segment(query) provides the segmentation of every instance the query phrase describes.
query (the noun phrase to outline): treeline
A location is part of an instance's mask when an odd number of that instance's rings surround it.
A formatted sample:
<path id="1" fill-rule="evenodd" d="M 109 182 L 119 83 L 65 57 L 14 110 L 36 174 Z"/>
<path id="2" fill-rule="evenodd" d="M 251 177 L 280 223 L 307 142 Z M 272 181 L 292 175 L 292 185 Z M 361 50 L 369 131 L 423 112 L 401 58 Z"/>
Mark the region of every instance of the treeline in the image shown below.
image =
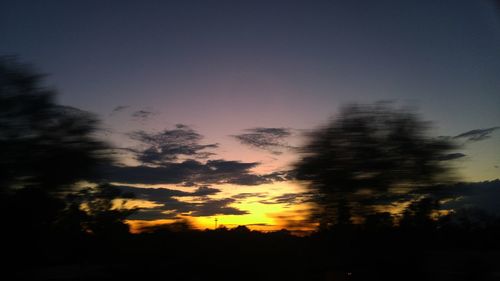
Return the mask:
<path id="1" fill-rule="evenodd" d="M 45 241 L 44 252 L 38 254 L 39 260 L 29 266 L 22 264 L 15 265 L 16 278 L 23 280 L 127 280 L 137 278 L 144 280 L 162 279 L 169 280 L 202 280 L 206 279 L 231 280 L 402 280 L 498 280 L 500 255 L 500 225 L 498 219 L 470 221 L 451 218 L 439 220 L 426 218 L 424 222 L 413 216 L 414 222 L 397 226 L 366 223 L 338 226 L 302 237 L 296 236 L 285 230 L 267 233 L 251 230 L 243 226 L 232 229 L 222 228 L 215 230 L 195 230 L 177 225 L 171 228 L 164 226 L 151 229 L 147 232 L 133 235 L 125 233 L 105 238 L 89 234 L 76 241 L 72 238 L 54 237 Z M 471 212 L 463 215 L 476 215 Z"/>

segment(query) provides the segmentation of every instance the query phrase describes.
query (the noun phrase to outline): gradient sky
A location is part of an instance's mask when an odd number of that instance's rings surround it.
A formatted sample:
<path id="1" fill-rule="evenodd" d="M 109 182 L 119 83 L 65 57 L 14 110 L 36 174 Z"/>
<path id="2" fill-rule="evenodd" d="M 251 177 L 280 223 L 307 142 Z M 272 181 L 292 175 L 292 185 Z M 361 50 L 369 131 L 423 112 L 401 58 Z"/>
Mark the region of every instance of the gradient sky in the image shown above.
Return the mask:
<path id="1" fill-rule="evenodd" d="M 94 112 L 102 118 L 115 145 L 122 147 L 133 145 L 127 134 L 137 129 L 151 132 L 174 128 L 175 124 L 185 124 L 203 136 L 202 144 L 219 143 L 211 158 L 260 163 L 253 171 L 267 173 L 284 169 L 297 156 L 286 148 L 278 155 L 244 145 L 233 137 L 255 127 L 288 128 L 292 135 L 285 142 L 293 145 L 300 144 L 300 134 L 323 123 L 345 103 L 392 100 L 403 106 L 417 107 L 424 118 L 435 122 L 437 135 L 456 136 L 471 130 L 493 128 L 500 125 L 500 8 L 490 1 L 272 1 L 1 1 L 0 6 L 0 55 L 18 55 L 22 61 L 32 63 L 41 71 L 49 74 L 48 83 L 59 90 L 61 103 Z M 492 129 L 488 138 L 480 141 L 469 141 L 463 137 L 465 157 L 456 161 L 463 178 L 469 182 L 500 178 L 500 137 L 497 129 Z M 249 209 L 265 213 L 257 219 L 248 219 L 248 223 L 272 223 L 270 217 L 277 218 L 282 209 L 263 212 L 263 204 Z M 227 198 L 239 192 L 255 192 L 256 187 L 226 187 L 215 198 Z M 297 191 L 292 182 L 275 192 L 275 196 Z M 117 106 L 128 106 L 117 111 Z"/>

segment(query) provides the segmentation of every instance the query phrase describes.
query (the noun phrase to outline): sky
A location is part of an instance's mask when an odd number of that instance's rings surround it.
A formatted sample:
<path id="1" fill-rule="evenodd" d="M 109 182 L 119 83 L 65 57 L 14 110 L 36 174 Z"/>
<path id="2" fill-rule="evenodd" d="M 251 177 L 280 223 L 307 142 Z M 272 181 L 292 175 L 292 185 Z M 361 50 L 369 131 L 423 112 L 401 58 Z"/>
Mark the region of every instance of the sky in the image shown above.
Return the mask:
<path id="1" fill-rule="evenodd" d="M 454 161 L 464 182 L 477 182 L 496 179 L 500 177 L 500 44 L 500 6 L 493 1 L 204 1 L 48 1 L 0 1 L 0 55 L 16 55 L 47 75 L 47 83 L 59 91 L 59 103 L 93 112 L 102 119 L 107 139 L 120 149 L 120 162 L 131 167 L 159 163 L 158 156 L 144 153 L 148 148 L 170 149 L 173 159 L 162 159 L 176 164 L 154 170 L 130 170 L 127 178 L 115 177 L 115 183 L 131 190 L 141 188 L 142 204 L 150 204 L 150 213 L 143 212 L 136 223 L 147 214 L 152 218 L 139 223 L 148 224 L 184 215 L 198 225 L 210 227 L 217 216 L 224 225 L 248 224 L 257 229 L 271 229 L 302 220 L 308 207 L 301 187 L 281 174 L 298 158 L 294 148 L 302 143 L 304 133 L 323 124 L 346 103 L 359 102 L 393 101 L 400 106 L 414 107 L 427 120 L 433 121 L 435 135 L 455 137 L 463 145 L 460 152 L 466 155 Z M 187 140 L 188 146 L 179 147 L 175 139 Z"/>

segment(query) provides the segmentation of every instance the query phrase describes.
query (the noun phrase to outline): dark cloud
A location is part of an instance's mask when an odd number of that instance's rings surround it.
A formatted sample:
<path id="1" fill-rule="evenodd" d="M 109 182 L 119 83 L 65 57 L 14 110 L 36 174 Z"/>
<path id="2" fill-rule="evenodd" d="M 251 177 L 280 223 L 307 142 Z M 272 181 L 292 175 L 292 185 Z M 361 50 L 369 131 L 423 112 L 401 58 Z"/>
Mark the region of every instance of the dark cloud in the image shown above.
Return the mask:
<path id="1" fill-rule="evenodd" d="M 249 214 L 249 212 L 232 207 L 227 206 L 237 200 L 230 198 L 225 199 L 221 199 L 211 200 L 198 204 L 194 204 L 194 207 L 190 215 L 193 216 L 204 216 L 225 215 L 242 215 Z"/>
<path id="2" fill-rule="evenodd" d="M 470 208 L 477 208 L 500 216 L 500 180 L 496 180 L 473 183 L 461 183 L 453 186 L 448 189 L 450 200 L 443 204 L 443 208 L 451 209 Z"/>
<path id="3" fill-rule="evenodd" d="M 469 141 L 480 141 L 485 139 L 490 138 L 492 133 L 497 130 L 500 129 L 500 127 L 490 127 L 492 128 L 481 129 L 477 129 L 466 132 L 453 137 L 455 139 L 459 138 L 463 138 Z"/>
<path id="4" fill-rule="evenodd" d="M 115 186 L 125 193 L 131 193 L 135 195 L 135 198 L 142 199 L 154 202 L 161 202 L 167 198 L 170 198 L 176 196 L 189 196 L 191 193 L 182 191 L 164 188 L 143 188 L 128 186 Z"/>
<path id="5" fill-rule="evenodd" d="M 210 160 L 204 163 L 194 160 L 187 160 L 179 163 L 170 163 L 155 167 L 147 166 L 111 166 L 103 167 L 103 178 L 111 182 L 116 182 L 134 184 L 182 184 L 186 186 L 210 184 L 223 184 L 256 185 L 273 182 L 284 179 L 274 173 L 261 175 L 253 174 L 250 170 L 259 164 L 252 162 L 248 163 L 236 161 L 218 160 Z"/>
<path id="6" fill-rule="evenodd" d="M 311 201 L 313 195 L 310 193 L 306 192 L 302 192 L 300 193 L 288 193 L 268 199 L 259 201 L 259 203 L 266 204 L 280 204 L 291 205 L 300 204 L 308 202 L 312 202 Z"/>
<path id="7" fill-rule="evenodd" d="M 221 190 L 216 188 L 212 188 L 207 186 L 200 186 L 202 187 L 198 187 L 192 194 L 191 192 L 191 196 L 207 196 L 215 194 L 221 192 Z"/>
<path id="8" fill-rule="evenodd" d="M 207 196 L 215 194 L 221 192 L 221 189 L 212 188 L 207 186 L 203 186 L 199 187 L 193 192 L 188 192 L 177 190 L 165 188 L 144 188 L 128 186 L 117 186 L 122 192 L 134 194 L 135 198 L 142 199 L 157 203 L 165 203 L 166 200 L 171 200 L 171 197 L 201 196 Z"/>
<path id="9" fill-rule="evenodd" d="M 233 196 L 232 197 L 232 198 L 241 200 L 242 199 L 252 198 L 253 197 L 262 198 L 267 196 L 267 193 L 239 193 L 241 194 L 237 194 Z"/>
<path id="10" fill-rule="evenodd" d="M 139 220 L 149 220 L 168 219 L 177 218 L 181 215 L 188 215 L 194 217 L 222 215 L 244 215 L 250 213 L 228 205 L 236 202 L 236 200 L 230 198 L 220 199 L 210 199 L 200 202 L 185 202 L 173 198 L 169 198 L 165 201 L 163 206 L 145 209 L 140 210 L 130 217 L 130 219 Z"/>
<path id="11" fill-rule="evenodd" d="M 152 117 L 155 113 L 151 111 L 145 110 L 139 110 L 132 113 L 132 117 L 138 120 L 145 121 Z"/>
<path id="12" fill-rule="evenodd" d="M 405 194 L 389 193 L 385 193 L 380 195 L 375 198 L 367 199 L 366 203 L 378 205 L 393 205 L 397 203 L 402 203 L 414 200 L 423 196 L 429 196 L 442 201 L 441 209 L 456 210 L 467 208 L 481 209 L 494 214 L 500 215 L 500 190 L 500 180 L 479 182 L 459 183 L 448 185 L 438 185 L 416 188 L 409 193 Z"/>
<path id="13" fill-rule="evenodd" d="M 451 154 L 442 155 L 440 159 L 438 160 L 444 161 L 453 160 L 465 157 L 466 155 L 462 153 L 449 153 Z"/>
<path id="14" fill-rule="evenodd" d="M 129 134 L 131 138 L 140 142 L 147 146 L 142 149 L 136 149 L 133 151 L 136 155 L 137 160 L 144 164 L 163 165 L 163 164 L 178 160 L 180 156 L 190 157 L 200 159 L 206 158 L 214 154 L 203 150 L 217 148 L 219 144 L 208 144 L 202 145 L 199 143 L 203 136 L 187 126 L 181 124 L 177 124 L 175 129 L 171 130 L 167 130 L 157 133 L 150 133 L 143 131 L 139 131 Z"/>
<path id="15" fill-rule="evenodd" d="M 247 129 L 247 133 L 232 136 L 237 139 L 243 144 L 253 147 L 265 150 L 277 155 L 281 154 L 283 149 L 290 148 L 290 147 L 285 141 L 285 139 L 292 135 L 290 129 L 284 128 L 266 128 L 258 127 L 260 128 Z"/>
<path id="16" fill-rule="evenodd" d="M 164 210 L 163 208 L 152 208 L 150 209 L 142 209 L 136 212 L 129 217 L 129 219 L 134 220 L 144 220 L 149 221 L 165 219 L 173 219 L 177 218 L 177 214 L 173 212 L 169 212 L 168 210 Z"/>
<path id="17" fill-rule="evenodd" d="M 265 176 L 268 180 L 273 181 L 279 182 L 284 181 L 296 179 L 293 171 L 277 171 L 266 175 Z"/>
<path id="18" fill-rule="evenodd" d="M 112 111 L 110 115 L 113 115 L 120 112 L 125 110 L 126 109 L 130 107 L 131 106 L 126 105 L 128 106 L 121 105 L 120 106 L 116 106 Z"/>
<path id="19" fill-rule="evenodd" d="M 125 166 L 111 165 L 103 168 L 103 178 L 108 181 L 126 184 L 176 184 L 188 187 L 197 186 L 195 190 L 190 192 L 164 188 L 142 188 L 127 186 L 121 186 L 122 191 L 135 194 L 136 198 L 150 201 L 162 205 L 156 207 L 139 210 L 131 219 L 151 220 L 171 218 L 177 218 L 181 215 L 198 216 L 229 215 L 243 215 L 249 212 L 230 206 L 230 205 L 250 196 L 263 197 L 263 194 L 251 193 L 237 195 L 231 198 L 219 199 L 213 199 L 208 197 L 221 191 L 208 185 L 215 184 L 257 185 L 279 181 L 284 181 L 290 178 L 290 173 L 286 171 L 280 171 L 262 175 L 254 174 L 251 170 L 260 163 L 252 162 L 229 161 L 221 159 L 209 160 L 202 160 L 214 154 L 204 150 L 218 147 L 218 144 L 200 144 L 202 136 L 187 126 L 180 124 L 174 129 L 155 133 L 140 131 L 129 134 L 131 138 L 141 143 L 143 147 L 139 148 L 123 148 L 122 150 L 133 154 L 142 165 L 136 166 Z M 200 202 L 186 202 L 181 199 L 188 196 L 197 197 Z"/>
<path id="20" fill-rule="evenodd" d="M 124 192 L 134 194 L 135 198 L 144 200 L 163 205 L 151 208 L 143 208 L 137 211 L 130 219 L 141 220 L 153 220 L 178 218 L 179 215 L 200 216 L 227 215 L 241 215 L 248 214 L 248 212 L 228 205 L 237 202 L 235 198 L 211 199 L 206 197 L 220 192 L 219 189 L 203 186 L 199 187 L 192 192 L 188 192 L 164 188 L 144 188 L 128 186 L 115 186 Z M 199 196 L 202 202 L 189 202 L 181 201 L 179 197 L 186 197 L 189 196 Z"/>
<path id="21" fill-rule="evenodd" d="M 251 170 L 260 163 L 250 162 L 231 161 L 220 159 L 201 161 L 214 154 L 205 150 L 216 148 L 219 144 L 199 144 L 203 136 L 185 125 L 178 124 L 175 129 L 167 130 L 157 133 L 150 133 L 139 131 L 129 134 L 131 138 L 140 142 L 145 147 L 139 148 L 123 148 L 122 151 L 131 152 L 142 165 L 136 166 L 110 166 L 104 169 L 106 179 L 113 182 L 152 184 L 180 184 L 186 186 L 191 186 L 217 184 L 258 185 L 268 183 L 287 180 L 291 177 L 289 171 L 280 171 L 262 175 L 254 174 Z"/>

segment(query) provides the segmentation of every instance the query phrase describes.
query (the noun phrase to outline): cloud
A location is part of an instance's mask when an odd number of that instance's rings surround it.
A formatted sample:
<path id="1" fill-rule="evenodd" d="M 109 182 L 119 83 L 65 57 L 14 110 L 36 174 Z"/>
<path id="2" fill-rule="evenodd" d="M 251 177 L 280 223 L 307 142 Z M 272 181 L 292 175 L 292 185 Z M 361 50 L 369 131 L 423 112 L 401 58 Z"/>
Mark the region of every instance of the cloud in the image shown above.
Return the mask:
<path id="1" fill-rule="evenodd" d="M 438 160 L 444 161 L 453 160 L 465 157 L 466 155 L 462 153 L 449 153 L 451 154 L 442 155 L 440 159 Z"/>
<path id="2" fill-rule="evenodd" d="M 291 180 L 295 179 L 295 172 L 293 171 L 289 171 L 285 170 L 283 171 L 279 171 L 273 172 L 269 174 L 265 175 L 266 178 L 272 181 L 280 182 L 285 181 Z"/>
<path id="3" fill-rule="evenodd" d="M 257 185 L 284 180 L 274 173 L 261 175 L 253 174 L 250 170 L 259 164 L 255 162 L 246 163 L 246 162 L 219 160 L 210 160 L 204 163 L 194 160 L 187 160 L 179 163 L 168 163 L 161 166 L 154 167 L 141 165 L 142 166 L 116 166 L 112 165 L 102 168 L 103 173 L 102 177 L 111 182 L 116 182 L 134 184 L 184 184 L 185 186 L 219 184 Z"/>
<path id="4" fill-rule="evenodd" d="M 203 150 L 217 148 L 219 144 L 208 144 L 202 145 L 199 143 L 203 136 L 187 126 L 181 124 L 177 124 L 175 129 L 167 130 L 157 133 L 150 133 L 143 131 L 138 131 L 128 134 L 131 138 L 140 142 L 147 147 L 140 149 L 136 149 L 132 150 L 136 155 L 137 160 L 144 164 L 161 165 L 178 160 L 180 156 L 190 157 L 200 159 L 208 158 L 210 156 L 215 154 Z"/>
<path id="5" fill-rule="evenodd" d="M 131 116 L 136 119 L 138 120 L 145 121 L 149 119 L 150 118 L 155 115 L 155 113 L 151 111 L 145 110 L 140 110 L 133 112 Z"/>
<path id="6" fill-rule="evenodd" d="M 200 196 L 207 196 L 215 194 L 221 192 L 221 189 L 212 188 L 207 186 L 203 186 L 199 187 L 193 192 L 188 192 L 184 191 L 165 188 L 144 188 L 128 186 L 115 186 L 120 190 L 125 193 L 131 193 L 135 195 L 135 198 L 142 199 L 157 203 L 165 203 L 165 201 L 171 200 L 172 197 Z"/>
<path id="7" fill-rule="evenodd" d="M 147 220 L 170 219 L 177 218 L 181 215 L 198 216 L 229 215 L 241 215 L 248 214 L 248 212 L 228 205 L 237 202 L 235 198 L 211 199 L 206 196 L 218 193 L 222 190 L 205 186 L 199 187 L 192 192 L 188 192 L 164 188 L 144 188 L 128 186 L 116 186 L 120 191 L 128 193 L 133 193 L 137 199 L 142 199 L 162 205 L 156 207 L 140 209 L 129 218 L 136 220 Z M 201 202 L 189 202 L 181 201 L 179 197 L 186 197 L 189 196 L 200 196 Z"/>
<path id="8" fill-rule="evenodd" d="M 454 200 L 449 200 L 443 204 L 444 208 L 452 209 L 469 208 L 477 208 L 500 216 L 500 194 L 500 180 L 498 180 L 486 181 L 474 183 L 463 183 L 457 184 L 449 188 L 449 198 L 454 198 Z"/>
<path id="9" fill-rule="evenodd" d="M 367 199 L 366 203 L 380 205 L 391 205 L 395 203 L 402 203 L 414 200 L 423 196 L 429 196 L 441 201 L 441 208 L 449 210 L 451 209 L 455 210 L 467 208 L 481 209 L 492 214 L 500 215 L 500 190 L 500 179 L 480 182 L 464 182 L 448 185 L 435 185 L 415 188 L 412 192 L 406 194 L 390 193 L 386 193 L 371 199 Z"/>
<path id="10" fill-rule="evenodd" d="M 313 196 L 311 193 L 305 192 L 301 192 L 303 193 L 288 193 L 284 194 L 268 199 L 259 201 L 259 203 L 266 204 L 280 204 L 291 205 L 300 204 L 308 202 L 311 202 Z"/>
<path id="11" fill-rule="evenodd" d="M 221 190 L 216 188 L 212 188 L 208 186 L 200 186 L 202 187 L 198 187 L 192 194 L 191 192 L 191 196 L 206 196 L 215 194 L 221 192 Z"/>
<path id="12" fill-rule="evenodd" d="M 268 151 L 276 155 L 282 154 L 282 150 L 285 149 L 291 148 L 285 141 L 285 139 L 292 135 L 290 129 L 284 128 L 267 128 L 259 127 L 257 128 L 247 129 L 247 133 L 232 136 L 244 144 L 256 148 Z"/>
<path id="13" fill-rule="evenodd" d="M 187 196 L 191 193 L 178 190 L 169 189 L 165 188 L 143 188 L 128 186 L 115 186 L 120 190 L 125 193 L 131 193 L 135 195 L 135 198 L 149 200 L 147 201 L 160 202 L 166 198 L 170 198 L 176 196 Z"/>
<path id="14" fill-rule="evenodd" d="M 120 106 L 116 106 L 112 111 L 110 114 L 111 115 L 113 115 L 117 113 L 121 112 L 130 107 L 131 106 L 125 105 L 127 106 L 121 105 Z"/>
<path id="15" fill-rule="evenodd" d="M 160 204 L 160 206 L 139 210 L 129 219 L 150 220 L 177 218 L 184 216 L 245 215 L 247 211 L 236 208 L 230 205 L 248 197 L 264 197 L 264 193 L 249 193 L 236 195 L 230 198 L 213 199 L 209 196 L 220 192 L 221 190 L 208 186 L 215 184 L 258 185 L 291 179 L 290 171 L 278 171 L 267 174 L 256 174 L 251 171 L 260 163 L 255 162 L 245 162 L 220 159 L 206 159 L 214 154 L 205 150 L 217 148 L 219 144 L 200 144 L 203 136 L 186 125 L 178 124 L 174 129 L 153 133 L 138 131 L 128 134 L 130 138 L 139 142 L 141 147 L 120 149 L 132 153 L 141 164 L 136 166 L 110 165 L 102 167 L 101 180 L 124 184 L 120 188 L 127 193 L 133 193 L 137 198 Z M 173 184 L 182 185 L 187 187 L 196 186 L 194 191 L 186 191 L 164 188 L 142 188 L 127 186 L 127 184 Z M 201 202 L 185 202 L 182 197 L 196 197 Z"/>
<path id="16" fill-rule="evenodd" d="M 141 220 L 150 221 L 166 219 L 175 219 L 177 218 L 177 214 L 173 212 L 170 212 L 161 208 L 152 208 L 150 209 L 142 209 L 138 211 L 131 215 L 128 219 L 133 220 Z"/>
<path id="17" fill-rule="evenodd" d="M 499 129 L 500 129 L 500 127 L 490 127 L 492 128 L 481 129 L 477 129 L 466 132 L 453 137 L 455 139 L 460 138 L 464 138 L 469 141 L 479 141 L 484 140 L 491 137 L 491 134 L 495 131 Z"/>
<path id="18" fill-rule="evenodd" d="M 230 198 L 225 199 L 221 199 L 211 200 L 198 204 L 193 204 L 195 205 L 190 215 L 195 217 L 200 216 L 228 215 L 244 215 L 250 213 L 247 211 L 228 206 L 230 204 L 235 202 L 237 200 Z"/>
<path id="19" fill-rule="evenodd" d="M 232 198 L 241 200 L 242 199 L 253 198 L 257 197 L 258 198 L 262 198 L 267 196 L 267 193 L 238 193 L 240 194 L 233 195 Z"/>
<path id="20" fill-rule="evenodd" d="M 149 133 L 142 131 L 138 131 L 128 134 L 131 138 L 141 143 L 142 147 L 130 148 L 121 148 L 122 151 L 131 152 L 141 164 L 137 166 L 124 166 L 112 165 L 103 168 L 105 178 L 110 181 L 115 182 L 134 184 L 140 183 L 145 184 L 179 184 L 187 186 L 218 184 L 257 185 L 274 182 L 290 180 L 291 174 L 287 171 L 279 171 L 267 174 L 254 174 L 251 170 L 260 164 L 256 162 L 246 162 L 217 159 L 205 160 L 215 154 L 205 150 L 217 148 L 219 144 L 199 144 L 203 137 L 198 133 L 186 125 L 178 124 L 175 129 L 167 130 L 156 133 Z"/>
<path id="21" fill-rule="evenodd" d="M 140 210 L 131 216 L 129 219 L 138 220 L 149 220 L 168 219 L 179 218 L 180 215 L 187 215 L 193 217 L 197 217 L 221 215 L 245 215 L 250 213 L 248 211 L 229 206 L 231 204 L 236 202 L 236 200 L 230 198 L 220 199 L 211 199 L 201 202 L 185 202 L 173 198 L 169 198 L 165 201 L 163 206 Z"/>

